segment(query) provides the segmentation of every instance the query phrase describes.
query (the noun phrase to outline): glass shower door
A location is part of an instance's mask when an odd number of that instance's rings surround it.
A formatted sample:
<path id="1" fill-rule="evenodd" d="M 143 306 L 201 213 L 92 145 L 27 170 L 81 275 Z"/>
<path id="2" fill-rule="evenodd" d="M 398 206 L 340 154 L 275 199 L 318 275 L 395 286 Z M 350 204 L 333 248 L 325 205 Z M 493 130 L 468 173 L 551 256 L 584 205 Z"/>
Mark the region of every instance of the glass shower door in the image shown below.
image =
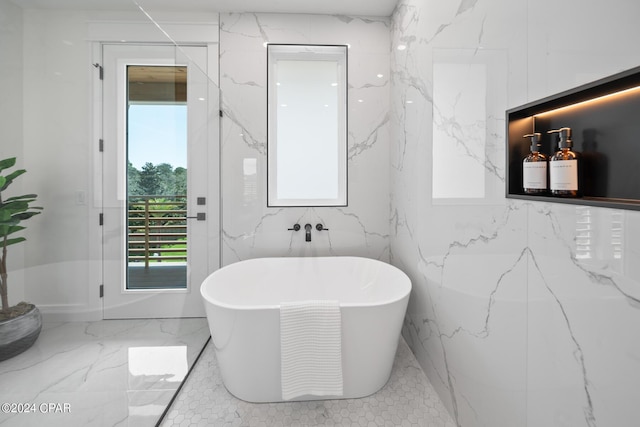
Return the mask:
<path id="1" fill-rule="evenodd" d="M 104 297 L 103 302 L 104 318 L 159 317 L 191 317 L 204 315 L 199 286 L 209 272 L 208 239 L 211 230 L 207 223 L 209 204 L 209 147 L 216 147 L 209 141 L 217 136 L 217 122 L 209 120 L 211 106 L 217 114 L 218 93 L 205 75 L 207 50 L 203 47 L 186 47 L 147 45 L 103 45 L 103 57 L 105 70 L 103 107 L 105 144 L 103 177 L 104 181 Z"/>

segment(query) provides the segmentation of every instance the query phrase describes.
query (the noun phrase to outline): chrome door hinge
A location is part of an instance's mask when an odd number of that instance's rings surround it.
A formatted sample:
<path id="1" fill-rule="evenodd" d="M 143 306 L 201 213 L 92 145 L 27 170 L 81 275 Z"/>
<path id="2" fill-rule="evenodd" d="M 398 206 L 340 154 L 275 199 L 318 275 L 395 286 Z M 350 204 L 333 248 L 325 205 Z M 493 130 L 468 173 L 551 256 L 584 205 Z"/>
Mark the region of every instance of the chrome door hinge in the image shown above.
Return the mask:
<path id="1" fill-rule="evenodd" d="M 103 227 L 104 219 L 103 213 L 100 213 L 99 216 L 99 225 Z"/>
<path id="2" fill-rule="evenodd" d="M 99 79 L 102 80 L 103 80 L 104 75 L 104 71 L 103 67 L 99 64 L 98 63 L 94 63 L 93 66 L 99 70 Z"/>
<path id="3" fill-rule="evenodd" d="M 103 139 L 99 139 L 99 152 L 103 152 L 104 150 L 104 141 Z"/>
<path id="4" fill-rule="evenodd" d="M 104 286 L 102 283 L 99 287 L 99 297 L 102 298 L 104 297 Z"/>

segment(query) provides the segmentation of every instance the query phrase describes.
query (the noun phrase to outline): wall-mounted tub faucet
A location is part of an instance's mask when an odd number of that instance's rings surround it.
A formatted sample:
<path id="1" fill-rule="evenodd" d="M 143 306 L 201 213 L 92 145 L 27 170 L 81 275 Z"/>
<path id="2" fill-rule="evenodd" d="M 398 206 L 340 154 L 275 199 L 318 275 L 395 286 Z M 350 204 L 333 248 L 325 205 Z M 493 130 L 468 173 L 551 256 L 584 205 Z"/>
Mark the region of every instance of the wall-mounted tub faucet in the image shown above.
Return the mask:
<path id="1" fill-rule="evenodd" d="M 311 235 L 312 225 L 307 223 L 305 226 L 305 241 L 307 242 L 311 242 Z"/>

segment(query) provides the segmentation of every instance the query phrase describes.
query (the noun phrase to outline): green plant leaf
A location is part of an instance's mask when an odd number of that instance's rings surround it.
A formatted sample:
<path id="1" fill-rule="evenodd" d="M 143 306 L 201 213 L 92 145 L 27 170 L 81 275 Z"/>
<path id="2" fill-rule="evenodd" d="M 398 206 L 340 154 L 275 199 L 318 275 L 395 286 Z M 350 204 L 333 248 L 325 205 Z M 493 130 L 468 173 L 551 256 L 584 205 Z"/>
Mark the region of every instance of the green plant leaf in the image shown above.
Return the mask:
<path id="1" fill-rule="evenodd" d="M 29 195 L 14 196 L 6 199 L 4 202 L 7 203 L 11 201 L 21 200 L 29 202 L 31 201 L 35 201 L 38 195 L 34 194 L 27 194 Z M 28 200 L 23 200 L 26 199 Z"/>
<path id="2" fill-rule="evenodd" d="M 0 171 L 11 167 L 15 165 L 16 161 L 16 159 L 14 156 L 13 158 L 9 158 L 1 160 L 0 163 Z"/>
<path id="3" fill-rule="evenodd" d="M 20 221 L 28 219 L 35 215 L 42 213 L 38 211 L 28 211 L 30 212 L 25 212 L 16 214 L 11 217 L 19 220 Z"/>
<path id="4" fill-rule="evenodd" d="M 14 179 L 23 174 L 27 171 L 23 169 L 21 169 L 13 172 L 5 177 L 6 181 L 4 185 L 0 187 L 0 191 L 4 190 L 12 183 Z"/>
<path id="5" fill-rule="evenodd" d="M 8 238 L 9 235 L 25 230 L 25 227 L 19 225 L 21 222 L 41 213 L 43 207 L 33 207 L 29 205 L 36 200 L 37 194 L 27 194 L 23 195 L 10 197 L 0 203 L 0 247 L 4 247 L 26 241 L 26 237 L 20 237 Z M 26 172 L 23 168 L 12 172 L 5 176 L 0 176 L 0 192 L 4 190 L 18 177 Z M 0 171 L 13 167 L 16 163 L 16 157 L 0 160 Z"/>
<path id="6" fill-rule="evenodd" d="M 0 226 L 14 226 L 18 224 L 19 224 L 20 220 L 19 219 L 10 217 L 9 219 L 4 220 L 0 221 Z"/>
<path id="7" fill-rule="evenodd" d="M 26 238 L 22 237 L 18 237 L 18 238 L 7 239 L 5 246 L 8 246 L 25 241 L 26 241 Z M 2 247 L 4 241 L 0 241 L 0 247 Z"/>
<path id="8" fill-rule="evenodd" d="M 0 223 L 3 223 L 7 221 L 10 221 L 11 217 L 11 212 L 7 209 L 0 209 Z"/>
<path id="9" fill-rule="evenodd" d="M 30 203 L 34 202 L 34 200 L 18 200 L 16 201 L 12 201 L 8 203 L 0 203 L 0 209 L 6 208 L 4 209 L 7 210 L 25 210 L 25 208 L 21 207 L 24 205 L 14 204 L 18 202 L 22 203 L 26 203 L 27 205 L 26 209 L 43 209 L 38 207 L 29 206 Z"/>
<path id="10" fill-rule="evenodd" d="M 16 225 L 0 225 L 0 239 L 4 237 L 23 230 L 25 229 L 25 227 Z"/>
<path id="11" fill-rule="evenodd" d="M 17 225 L 7 224 L 0 224 L 0 238 L 1 238 L 7 235 L 11 234 L 11 227 L 15 227 Z"/>
<path id="12" fill-rule="evenodd" d="M 13 201 L 8 203 L 4 203 L 0 208 L 0 210 L 7 212 L 7 211 L 11 213 L 12 214 L 25 211 L 29 208 L 29 204 L 27 202 L 21 201 Z"/>

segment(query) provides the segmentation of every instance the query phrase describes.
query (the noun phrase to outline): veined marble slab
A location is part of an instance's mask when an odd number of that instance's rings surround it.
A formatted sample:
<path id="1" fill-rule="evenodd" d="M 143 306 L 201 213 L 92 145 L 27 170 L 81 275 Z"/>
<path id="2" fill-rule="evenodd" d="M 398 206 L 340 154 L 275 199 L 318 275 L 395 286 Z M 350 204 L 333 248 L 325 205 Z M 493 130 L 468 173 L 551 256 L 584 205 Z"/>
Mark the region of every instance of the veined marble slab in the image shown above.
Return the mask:
<path id="1" fill-rule="evenodd" d="M 181 319 L 111 320 L 90 322 L 45 323 L 40 336 L 32 348 L 20 355 L 0 363 L 0 403 L 5 404 L 0 413 L 0 426 L 118 426 L 123 425 L 154 426 L 210 336 L 205 318 Z"/>

